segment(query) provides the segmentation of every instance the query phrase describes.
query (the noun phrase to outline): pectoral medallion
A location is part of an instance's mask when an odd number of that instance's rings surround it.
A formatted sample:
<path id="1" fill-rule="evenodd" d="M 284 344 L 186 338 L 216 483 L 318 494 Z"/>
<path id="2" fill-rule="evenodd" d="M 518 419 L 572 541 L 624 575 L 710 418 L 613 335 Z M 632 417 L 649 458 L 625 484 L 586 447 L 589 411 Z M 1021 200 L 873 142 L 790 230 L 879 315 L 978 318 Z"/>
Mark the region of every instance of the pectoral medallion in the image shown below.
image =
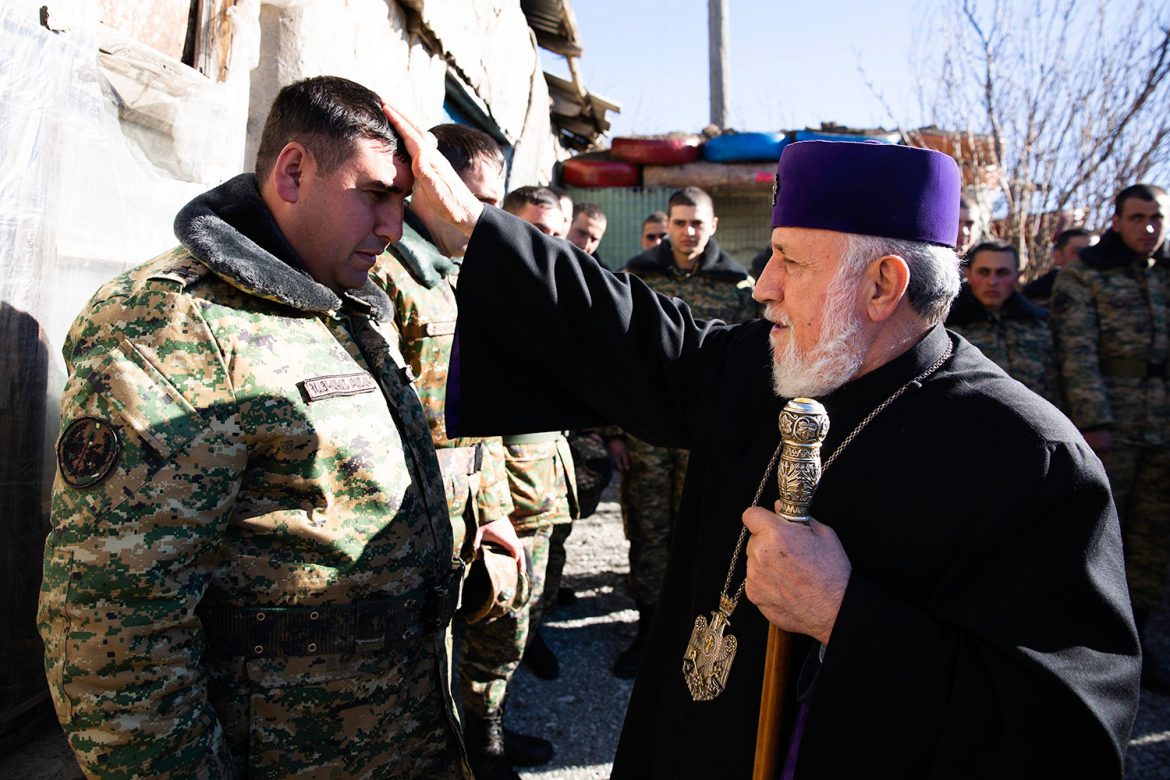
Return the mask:
<path id="1" fill-rule="evenodd" d="M 709 701 L 715 699 L 725 690 L 728 677 L 737 649 L 737 637 L 725 633 L 729 625 L 729 616 L 735 605 L 726 595 L 721 595 L 719 609 L 711 614 L 710 624 L 703 616 L 697 616 L 683 661 L 683 674 L 694 701 Z"/>

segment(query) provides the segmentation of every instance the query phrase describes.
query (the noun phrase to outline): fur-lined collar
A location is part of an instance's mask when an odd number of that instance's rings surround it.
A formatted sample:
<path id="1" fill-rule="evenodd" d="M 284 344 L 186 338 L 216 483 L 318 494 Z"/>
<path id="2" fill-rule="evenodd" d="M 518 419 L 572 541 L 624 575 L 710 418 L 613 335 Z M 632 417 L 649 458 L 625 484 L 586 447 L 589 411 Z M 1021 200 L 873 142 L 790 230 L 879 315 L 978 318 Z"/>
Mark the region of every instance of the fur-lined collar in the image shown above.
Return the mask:
<path id="1" fill-rule="evenodd" d="M 175 218 L 174 231 L 183 246 L 222 279 L 250 294 L 304 311 L 325 312 L 341 309 L 343 301 L 331 290 L 312 279 L 283 235 L 260 195 L 254 174 L 242 174 L 197 197 L 181 209 Z M 368 279 L 364 287 L 346 292 L 344 297 L 379 320 L 393 321 L 393 307 L 386 293 Z"/>
<path id="2" fill-rule="evenodd" d="M 747 270 L 720 248 L 715 239 L 710 238 L 700 258 L 694 274 L 729 278 L 738 281 L 747 278 Z M 626 265 L 626 270 L 654 272 L 669 275 L 684 275 L 675 263 L 669 239 L 664 239 L 659 245 L 631 259 Z"/>
<path id="3" fill-rule="evenodd" d="M 1146 258 L 1139 256 L 1125 245 L 1120 235 L 1112 229 L 1108 229 L 1102 236 L 1098 243 L 1084 248 L 1080 252 L 1080 258 L 1092 268 L 1104 270 L 1134 264 L 1146 266 Z M 1166 240 L 1157 249 L 1151 259 L 1157 264 L 1170 265 L 1170 240 Z"/>

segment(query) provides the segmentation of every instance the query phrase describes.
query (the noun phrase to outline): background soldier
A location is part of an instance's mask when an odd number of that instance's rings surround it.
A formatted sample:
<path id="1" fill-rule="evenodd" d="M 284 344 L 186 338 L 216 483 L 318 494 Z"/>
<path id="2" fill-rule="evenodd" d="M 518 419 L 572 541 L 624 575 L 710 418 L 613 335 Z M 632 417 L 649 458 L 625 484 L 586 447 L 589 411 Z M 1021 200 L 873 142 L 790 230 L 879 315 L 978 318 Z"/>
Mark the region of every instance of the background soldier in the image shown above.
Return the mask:
<path id="1" fill-rule="evenodd" d="M 391 301 L 366 275 L 388 243 L 398 239 L 413 175 L 374 93 L 346 79 L 318 77 L 287 86 L 277 95 L 263 131 L 254 174 L 241 175 L 191 201 L 174 222 L 181 246 L 119 276 L 100 289 L 74 323 L 63 350 L 71 374 L 62 398 L 62 431 L 40 606 L 47 676 L 59 718 L 81 765 L 90 776 L 164 778 L 266 776 L 461 778 L 468 775 L 449 684 L 445 634 L 459 589 L 442 481 L 424 416 L 390 329 Z"/>
<path id="2" fill-rule="evenodd" d="M 466 250 L 467 238 L 436 218 L 432 204 L 424 195 L 413 198 L 406 211 L 402 238 L 383 254 L 372 274 L 392 297 L 404 355 L 417 376 L 413 386 L 422 401 L 444 478 L 457 555 L 469 564 L 472 560 L 476 525 L 487 541 L 497 541 L 502 537 L 517 539 L 509 517 L 514 509 L 504 462 L 504 446 L 501 439 L 448 439 L 444 417 L 447 371 L 453 344 L 457 310 L 453 286 L 457 281 L 458 260 Z M 472 769 L 477 778 L 515 777 L 506 759 L 502 714 L 504 693 L 523 646 L 515 644 L 517 618 L 507 615 L 494 621 L 468 623 L 459 663 L 465 722 L 465 735 Z M 504 156 L 497 143 L 486 134 L 471 127 L 448 124 L 432 128 L 439 149 L 472 192 L 483 202 L 497 206 L 503 193 Z M 509 733 L 506 742 L 518 765 L 545 763 L 552 755 L 551 745 L 538 738 Z M 514 544 L 532 551 L 532 535 L 527 534 Z"/>
<path id="3" fill-rule="evenodd" d="M 556 679 L 559 675 L 559 662 L 541 635 L 540 630 L 546 598 L 556 598 L 556 587 L 550 589 L 546 581 L 550 566 L 554 567 L 558 585 L 564 561 L 563 541 L 568 535 L 572 520 L 579 516 L 572 457 L 566 436 L 560 431 L 504 437 L 506 465 L 515 505 L 513 522 L 519 532 L 533 534 L 533 596 L 526 613 L 524 662 L 541 679 Z M 504 198 L 503 209 L 534 225 L 546 234 L 558 237 L 555 227 L 563 215 L 560 209 L 567 195 L 559 197 L 553 188 L 525 186 L 511 192 Z M 554 565 L 553 538 L 561 538 L 560 548 Z"/>
<path id="4" fill-rule="evenodd" d="M 646 251 L 658 246 L 668 235 L 667 225 L 668 219 L 665 212 L 654 211 L 643 222 L 640 241 L 642 250 Z"/>
<path id="5" fill-rule="evenodd" d="M 980 243 L 968 251 L 966 272 L 967 284 L 962 287 L 946 321 L 947 327 L 961 334 L 1010 375 L 1055 405 L 1060 406 L 1059 380 L 1053 350 L 1053 339 L 1047 311 L 1028 301 L 1016 288 L 1020 272 L 1018 250 L 1005 242 L 993 240 Z"/>
<path id="6" fill-rule="evenodd" d="M 562 225 L 551 234 L 555 237 L 564 239 L 567 238 L 572 223 L 575 207 L 573 199 L 567 190 L 561 187 L 553 185 L 549 185 L 543 188 L 553 193 L 557 200 L 562 214 Z"/>
<path id="7" fill-rule="evenodd" d="M 1170 211 L 1170 199 L 1163 188 L 1138 183 L 1117 194 L 1110 230 L 1059 273 L 1053 289 L 1052 312 L 1067 412 L 1105 464 L 1121 521 L 1129 587 L 1137 626 L 1143 630 L 1152 609 L 1160 605 L 1170 548 L 1170 400 L 1166 369 L 1170 362 L 1170 337 L 1167 326 L 1170 250 L 1166 243 L 1165 217 Z M 1170 691 L 1170 680 L 1148 648 L 1144 646 L 1142 680 L 1145 686 L 1161 692 Z"/>
<path id="8" fill-rule="evenodd" d="M 628 679 L 636 675 L 666 566 L 670 535 L 681 498 L 687 464 L 687 450 L 656 447 L 639 440 L 618 435 L 607 439 L 616 468 L 624 471 L 619 490 L 626 532 L 630 545 L 630 590 L 639 611 L 638 632 L 632 644 L 618 656 L 612 669 L 617 676 Z M 668 202 L 668 239 L 627 262 L 624 270 L 639 277 L 658 292 L 687 301 L 696 319 L 718 319 L 733 323 L 746 321 L 756 317 L 756 305 L 752 298 L 752 283 L 745 269 L 720 248 L 714 238 L 718 222 L 710 196 L 700 188 L 690 187 L 674 192 Z"/>
<path id="9" fill-rule="evenodd" d="M 1041 306 L 1048 307 L 1057 273 L 1078 257 L 1081 250 L 1097 241 L 1097 236 L 1089 230 L 1082 228 L 1071 228 L 1060 232 L 1055 238 L 1052 247 L 1053 268 L 1049 271 L 1026 285 L 1023 289 L 1024 296 Z"/>
<path id="10" fill-rule="evenodd" d="M 606 231 L 607 221 L 606 214 L 594 203 L 580 203 L 573 206 L 573 214 L 567 238 L 572 243 L 586 253 L 596 256 L 596 251 Z"/>
<path id="11" fill-rule="evenodd" d="M 979 241 L 982 232 L 983 218 L 982 209 L 974 198 L 965 194 L 960 197 L 959 222 L 955 249 L 960 258 L 964 257 L 970 248 Z"/>

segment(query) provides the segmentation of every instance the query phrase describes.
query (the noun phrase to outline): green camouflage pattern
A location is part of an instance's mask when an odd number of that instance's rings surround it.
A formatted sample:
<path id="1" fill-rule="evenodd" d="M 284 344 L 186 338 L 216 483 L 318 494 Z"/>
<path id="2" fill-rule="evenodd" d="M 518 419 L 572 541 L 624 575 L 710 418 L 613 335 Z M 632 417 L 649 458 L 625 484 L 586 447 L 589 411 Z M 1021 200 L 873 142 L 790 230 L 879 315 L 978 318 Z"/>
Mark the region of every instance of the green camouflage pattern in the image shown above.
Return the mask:
<path id="1" fill-rule="evenodd" d="M 570 534 L 572 521 L 579 516 L 574 465 L 567 437 L 561 434 L 555 441 L 514 444 L 505 444 L 506 457 L 505 464 L 514 505 L 512 522 L 518 533 L 548 526 L 556 526 L 550 533 L 549 549 L 545 554 L 546 559 L 558 560 L 555 583 L 558 588 L 564 564 L 564 539 Z M 545 598 L 550 588 L 546 563 L 540 588 L 533 584 L 533 596 L 528 605 L 528 621 L 535 631 L 541 624 Z M 517 662 L 524 651 L 522 645 L 517 648 Z M 560 528 L 558 549 L 552 550 Z"/>
<path id="2" fill-rule="evenodd" d="M 1166 362 L 1170 357 L 1170 339 L 1167 334 L 1167 270 L 1159 266 L 1151 267 L 1143 261 L 1112 268 L 1093 267 L 1080 258 L 1067 265 L 1056 278 L 1052 301 L 1052 318 L 1059 367 L 1066 402 L 1065 411 L 1078 428 L 1086 430 L 1108 426 L 1113 430 L 1115 441 L 1162 447 L 1170 446 L 1170 411 L 1164 379 L 1112 376 L 1101 369 L 1102 361 Z"/>
<path id="3" fill-rule="evenodd" d="M 531 598 L 527 605 L 493 621 L 467 625 L 459 661 L 462 694 L 465 711 L 481 717 L 501 711 L 509 682 L 520 662 L 532 624 L 531 607 L 539 601 L 544 584 L 550 538 L 553 526 L 547 524 L 518 530 L 518 537 L 531 559 Z"/>
<path id="4" fill-rule="evenodd" d="M 628 437 L 629 468 L 622 476 L 619 488 L 619 496 L 626 536 L 630 543 L 629 557 L 630 567 L 628 580 L 631 597 L 640 605 L 655 605 L 665 577 L 671 533 L 679 510 L 689 456 L 688 450 L 653 446 L 633 437 Z"/>
<path id="5" fill-rule="evenodd" d="M 1122 517 L 1123 552 L 1125 556 L 1127 580 L 1134 609 L 1148 613 L 1162 605 L 1167 569 L 1170 562 L 1170 449 L 1116 444 L 1102 458 L 1118 508 L 1125 507 Z"/>
<path id="6" fill-rule="evenodd" d="M 1054 352 L 1052 330 L 1047 320 L 1000 317 L 989 311 L 985 320 L 960 325 L 948 323 L 947 327 L 963 336 L 1012 377 L 1057 407 L 1062 404 L 1058 374 Z"/>
<path id="7" fill-rule="evenodd" d="M 1068 415 L 1081 430 L 1109 428 L 1113 435 L 1113 445 L 1103 458 L 1121 523 L 1131 601 L 1136 610 L 1151 610 L 1161 605 L 1170 550 L 1170 404 L 1166 379 L 1119 375 L 1107 367 L 1126 360 L 1137 364 L 1164 363 L 1170 358 L 1170 337 L 1168 333 L 1168 270 L 1162 265 L 1152 265 L 1143 258 L 1116 264 L 1087 262 L 1083 257 L 1070 263 L 1057 275 L 1051 301 L 1057 353 Z"/>
<path id="8" fill-rule="evenodd" d="M 566 436 L 561 435 L 554 441 L 514 444 L 505 444 L 505 467 L 514 509 L 510 516 L 517 531 L 553 524 L 570 523 L 577 515 L 576 485 L 572 457 Z"/>
<path id="9" fill-rule="evenodd" d="M 625 271 L 642 279 L 655 291 L 667 296 L 680 298 L 688 304 L 695 319 L 702 320 L 718 319 L 732 324 L 750 321 L 759 316 L 759 306 L 752 298 L 754 282 L 750 276 L 738 280 L 719 275 L 708 275 L 700 271 L 689 276 L 679 272 L 665 273 L 626 268 Z"/>
<path id="10" fill-rule="evenodd" d="M 423 411 L 402 370 L 393 335 L 364 302 L 347 295 L 339 311 L 312 312 L 294 308 L 206 265 L 179 248 L 135 268 L 102 287 L 73 324 L 63 350 L 70 374 L 62 396 L 62 431 L 78 418 L 93 417 L 112 425 L 122 448 L 108 476 L 87 488 L 72 487 L 58 468 L 39 611 L 47 677 L 60 721 L 86 775 L 101 778 L 282 777 L 466 777 L 467 771 L 450 689 L 444 632 L 389 646 L 379 653 L 203 659 L 204 639 L 196 604 L 274 607 L 329 605 L 414 592 L 447 579 L 453 543 L 439 471 Z M 308 400 L 305 379 L 362 375 L 373 376 L 373 390 Z"/>
<path id="11" fill-rule="evenodd" d="M 394 305 L 394 323 L 399 335 L 401 351 L 416 377 L 413 384 L 421 402 L 442 469 L 456 552 L 466 556 L 467 548 L 464 544 L 466 518 L 470 517 L 480 524 L 509 517 L 513 508 L 504 461 L 503 443 L 499 438 L 447 438 L 445 424 L 446 383 L 457 315 L 457 306 L 451 280 L 446 278 L 433 279 L 430 287 L 415 276 L 403 261 L 405 253 L 411 253 L 415 262 L 424 261 L 430 253 L 438 254 L 437 248 L 408 225 L 404 225 L 402 239 L 381 256 L 370 276 L 387 292 Z M 469 475 L 466 468 L 450 467 L 451 462 L 461 467 L 468 457 L 448 458 L 455 449 L 473 449 L 477 444 L 482 450 L 480 471 Z"/>
<path id="12" fill-rule="evenodd" d="M 533 625 L 539 628 L 542 623 L 544 609 L 545 605 L 551 603 L 555 605 L 557 597 L 563 578 L 563 572 L 567 560 L 566 543 L 573 530 L 573 523 L 559 523 L 554 525 L 549 545 L 548 562 L 546 567 L 544 588 L 540 598 L 534 610 Z"/>
<path id="13" fill-rule="evenodd" d="M 671 532 L 681 498 L 688 458 L 687 450 L 655 447 L 628 435 L 629 469 L 620 477 L 619 496 L 626 536 L 630 543 L 629 557 L 630 567 L 629 580 L 630 594 L 639 605 L 655 605 L 664 579 Z M 672 273 L 626 270 L 641 278 L 657 292 L 684 300 L 698 319 L 718 319 L 731 323 L 745 322 L 758 317 L 758 306 L 752 298 L 753 281 L 750 276 L 740 280 L 697 273 L 688 277 L 672 268 Z M 616 432 L 608 429 L 607 436 Z"/>

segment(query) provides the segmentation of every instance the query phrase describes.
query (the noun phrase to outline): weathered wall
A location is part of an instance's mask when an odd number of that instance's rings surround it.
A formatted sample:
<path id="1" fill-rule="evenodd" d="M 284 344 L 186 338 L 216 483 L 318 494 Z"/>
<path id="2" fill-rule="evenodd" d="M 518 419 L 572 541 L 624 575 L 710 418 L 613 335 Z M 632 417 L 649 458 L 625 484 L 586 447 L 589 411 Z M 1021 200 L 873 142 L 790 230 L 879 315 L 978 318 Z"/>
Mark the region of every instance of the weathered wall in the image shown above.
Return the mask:
<path id="1" fill-rule="evenodd" d="M 389 100 L 407 106 L 428 125 L 442 121 L 446 74 L 449 68 L 468 85 L 477 101 L 515 148 L 509 186 L 549 182 L 554 163 L 564 155 L 553 134 L 549 116 L 549 99 L 535 43 L 519 6 L 514 0 L 362 0 L 270 0 L 261 9 L 261 62 L 252 75 L 246 159 L 251 165 L 269 105 L 280 87 L 301 78 L 328 73 L 361 82 Z M 421 27 L 416 35 L 407 27 L 412 16 Z M 442 54 L 433 53 L 424 42 L 424 37 Z"/>

